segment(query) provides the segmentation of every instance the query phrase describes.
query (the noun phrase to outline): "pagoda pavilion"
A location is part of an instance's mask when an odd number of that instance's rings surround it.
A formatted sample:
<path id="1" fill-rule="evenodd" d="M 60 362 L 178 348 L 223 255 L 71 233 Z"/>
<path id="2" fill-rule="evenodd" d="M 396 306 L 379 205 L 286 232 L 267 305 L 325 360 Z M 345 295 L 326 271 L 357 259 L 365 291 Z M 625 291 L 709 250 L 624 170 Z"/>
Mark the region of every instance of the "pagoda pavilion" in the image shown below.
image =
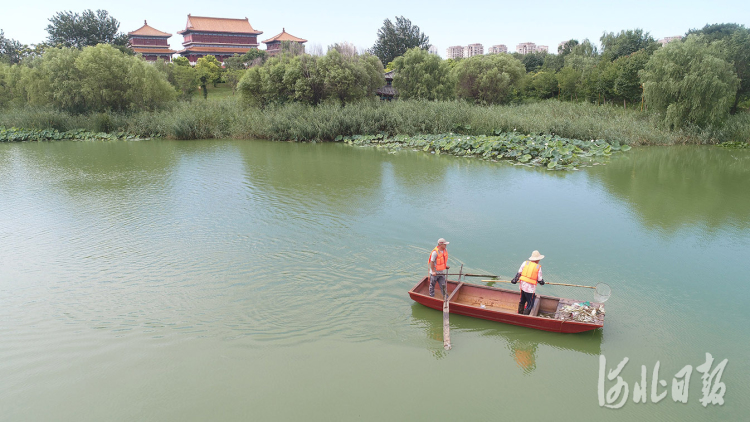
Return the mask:
<path id="1" fill-rule="evenodd" d="M 136 54 L 141 54 L 144 59 L 148 61 L 154 61 L 161 59 L 170 62 L 175 51 L 169 48 L 168 39 L 173 35 L 158 30 L 148 25 L 144 19 L 144 25 L 140 28 L 134 31 L 128 33 L 128 47 L 132 49 Z"/>
<path id="2" fill-rule="evenodd" d="M 190 63 L 195 63 L 201 57 L 212 55 L 221 62 L 235 54 L 245 54 L 251 49 L 258 47 L 257 36 L 264 32 L 255 30 L 249 22 L 248 18 L 242 19 L 202 17 L 192 16 L 189 13 L 185 30 L 177 32 L 184 37 L 183 43 L 184 49 L 177 52 L 184 57 L 187 57 Z"/>
<path id="3" fill-rule="evenodd" d="M 301 47 L 302 52 L 304 52 L 304 44 L 307 40 L 300 38 L 294 36 L 288 33 L 286 33 L 285 28 L 282 28 L 282 32 L 273 37 L 263 41 L 262 42 L 266 44 L 266 49 L 268 54 L 272 56 L 279 54 L 281 51 L 282 42 L 286 41 L 296 43 L 298 43 Z"/>

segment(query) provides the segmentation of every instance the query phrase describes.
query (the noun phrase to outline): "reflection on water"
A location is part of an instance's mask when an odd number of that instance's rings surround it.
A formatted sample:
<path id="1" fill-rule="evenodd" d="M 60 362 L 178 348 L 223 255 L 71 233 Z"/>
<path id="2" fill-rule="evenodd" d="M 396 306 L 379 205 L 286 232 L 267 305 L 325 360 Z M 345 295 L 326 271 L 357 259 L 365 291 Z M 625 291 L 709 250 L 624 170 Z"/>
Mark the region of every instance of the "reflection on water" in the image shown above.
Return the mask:
<path id="1" fill-rule="evenodd" d="M 637 148 L 612 160 L 610 164 L 589 171 L 590 177 L 601 182 L 609 192 L 626 202 L 641 219 L 646 226 L 655 227 L 670 232 L 682 226 L 704 226 L 712 231 L 728 224 L 744 229 L 750 227 L 750 198 L 748 184 L 750 177 L 750 151 L 725 149 L 711 146 L 701 147 L 651 147 Z"/>
<path id="2" fill-rule="evenodd" d="M 240 152 L 246 171 L 246 180 L 255 190 L 272 189 L 280 196 L 284 196 L 288 201 L 296 201 L 301 205 L 312 209 L 317 203 L 332 208 L 331 211 L 349 213 L 370 202 L 366 200 L 372 197 L 380 188 L 382 173 L 382 165 L 369 154 L 364 154 L 343 145 L 334 145 L 324 149 L 306 143 L 297 148 L 289 148 L 280 154 L 278 146 L 270 142 L 256 142 L 253 148 L 241 148 Z M 340 147 L 333 155 L 331 148 Z"/>
<path id="3" fill-rule="evenodd" d="M 481 336 L 495 338 L 503 340 L 508 351 L 508 356 L 514 359 L 519 368 L 526 374 L 531 373 L 536 367 L 536 352 L 539 345 L 549 346 L 555 349 L 575 351 L 587 355 L 601 355 L 601 346 L 603 338 L 603 330 L 599 329 L 584 333 L 570 334 L 552 333 L 459 315 L 451 314 L 450 319 L 451 338 L 455 342 L 459 335 L 453 336 L 454 332 L 476 333 Z M 414 302 L 411 306 L 411 325 L 421 328 L 427 339 L 435 341 L 429 343 L 432 353 L 438 358 L 443 357 L 442 338 L 442 312 L 427 307 Z"/>
<path id="4" fill-rule="evenodd" d="M 530 374 L 536 367 L 536 354 L 538 343 L 534 343 L 527 341 L 519 341 L 510 343 L 510 348 L 514 359 L 516 363 L 522 370 L 525 374 Z"/>

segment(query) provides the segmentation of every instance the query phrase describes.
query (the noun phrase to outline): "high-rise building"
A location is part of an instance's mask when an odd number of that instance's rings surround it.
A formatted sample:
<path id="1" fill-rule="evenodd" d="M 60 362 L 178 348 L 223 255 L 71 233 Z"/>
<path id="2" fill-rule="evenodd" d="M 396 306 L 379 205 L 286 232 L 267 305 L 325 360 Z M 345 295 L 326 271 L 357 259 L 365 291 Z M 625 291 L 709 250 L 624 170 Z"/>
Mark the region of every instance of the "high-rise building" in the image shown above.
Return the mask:
<path id="1" fill-rule="evenodd" d="M 446 58 L 449 59 L 461 58 L 464 57 L 464 47 L 462 46 L 451 46 L 446 49 Z"/>
<path id="2" fill-rule="evenodd" d="M 508 51 L 507 46 L 503 44 L 499 44 L 501 45 L 494 45 L 488 49 L 488 54 L 492 54 L 507 53 Z"/>
<path id="3" fill-rule="evenodd" d="M 428 49 L 428 51 L 430 54 L 439 55 L 439 52 L 437 47 L 433 45 L 430 45 Z"/>
<path id="4" fill-rule="evenodd" d="M 478 43 L 473 43 L 475 44 L 469 44 L 465 49 L 465 57 L 471 57 L 477 55 L 483 55 L 484 53 L 484 49 L 482 44 Z"/>
<path id="5" fill-rule="evenodd" d="M 520 54 L 527 54 L 536 52 L 541 51 L 548 52 L 548 46 L 544 46 L 542 45 L 538 46 L 532 42 L 527 42 L 525 43 L 521 43 L 516 46 L 516 52 Z"/>

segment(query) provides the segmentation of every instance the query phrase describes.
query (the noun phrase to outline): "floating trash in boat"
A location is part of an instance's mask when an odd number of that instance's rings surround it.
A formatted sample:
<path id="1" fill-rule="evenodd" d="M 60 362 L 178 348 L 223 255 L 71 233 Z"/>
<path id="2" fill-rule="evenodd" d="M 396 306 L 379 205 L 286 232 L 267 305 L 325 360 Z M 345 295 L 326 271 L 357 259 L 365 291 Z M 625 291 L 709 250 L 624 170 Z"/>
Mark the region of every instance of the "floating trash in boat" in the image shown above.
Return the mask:
<path id="1" fill-rule="evenodd" d="M 605 311 L 603 306 L 598 306 L 593 305 L 588 302 L 583 303 L 574 303 L 570 305 L 566 305 L 559 309 L 559 312 L 555 315 L 556 319 L 589 323 L 595 323 L 599 324 L 603 322 Z"/>

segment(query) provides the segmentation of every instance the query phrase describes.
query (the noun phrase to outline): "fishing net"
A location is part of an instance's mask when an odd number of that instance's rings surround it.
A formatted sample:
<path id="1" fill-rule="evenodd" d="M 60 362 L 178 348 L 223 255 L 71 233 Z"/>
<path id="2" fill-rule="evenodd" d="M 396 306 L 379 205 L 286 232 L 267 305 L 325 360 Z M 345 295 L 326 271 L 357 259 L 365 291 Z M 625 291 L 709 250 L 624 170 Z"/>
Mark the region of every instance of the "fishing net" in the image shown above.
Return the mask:
<path id="1" fill-rule="evenodd" d="M 605 283 L 598 283 L 595 287 L 594 297 L 594 301 L 599 303 L 603 303 L 607 301 L 611 294 L 611 290 L 610 286 Z"/>

